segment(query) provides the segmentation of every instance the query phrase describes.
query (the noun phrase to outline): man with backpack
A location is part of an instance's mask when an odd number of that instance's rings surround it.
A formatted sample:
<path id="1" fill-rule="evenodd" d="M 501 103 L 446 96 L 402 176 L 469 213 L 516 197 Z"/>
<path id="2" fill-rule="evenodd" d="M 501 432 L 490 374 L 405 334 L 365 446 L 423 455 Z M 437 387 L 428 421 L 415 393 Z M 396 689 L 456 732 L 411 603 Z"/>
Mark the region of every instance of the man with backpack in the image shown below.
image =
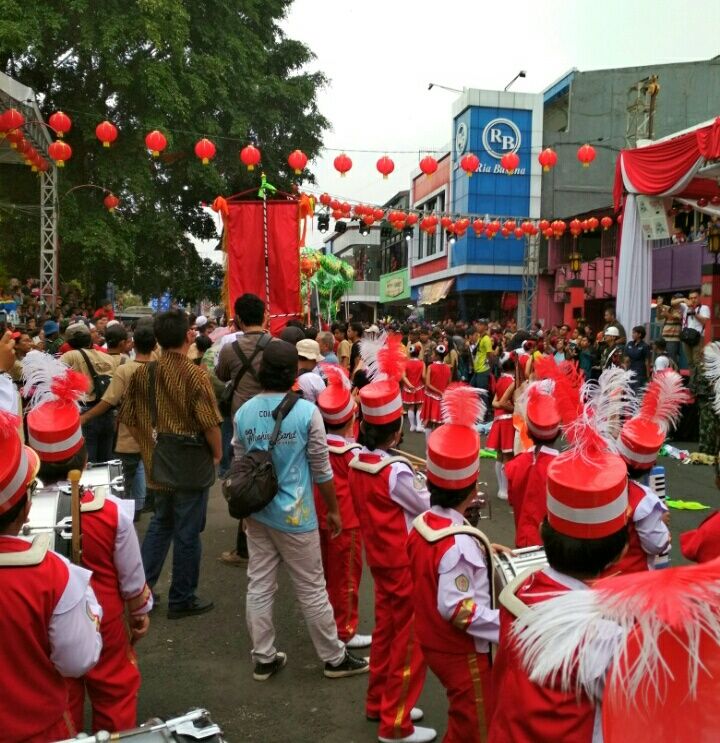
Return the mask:
<path id="1" fill-rule="evenodd" d="M 236 299 L 234 307 L 235 325 L 239 330 L 234 339 L 221 347 L 215 368 L 215 373 L 218 379 L 227 384 L 220 406 L 222 414 L 233 420 L 236 412 L 247 401 L 262 391 L 258 376 L 264 349 L 272 340 L 267 328 L 269 316 L 264 303 L 257 295 L 246 293 Z M 223 552 L 219 559 L 223 563 L 234 566 L 245 566 L 248 561 L 247 540 L 242 521 L 239 522 L 235 549 Z"/>

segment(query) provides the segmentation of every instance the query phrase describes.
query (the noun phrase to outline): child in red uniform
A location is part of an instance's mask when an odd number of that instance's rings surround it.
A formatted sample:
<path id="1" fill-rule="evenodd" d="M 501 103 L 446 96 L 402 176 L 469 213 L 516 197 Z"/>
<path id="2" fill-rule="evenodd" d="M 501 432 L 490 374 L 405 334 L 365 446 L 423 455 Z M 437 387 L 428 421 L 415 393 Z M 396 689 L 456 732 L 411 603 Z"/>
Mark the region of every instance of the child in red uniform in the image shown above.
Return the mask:
<path id="1" fill-rule="evenodd" d="M 438 344 L 433 353 L 433 361 L 427 366 L 424 379 L 425 387 L 425 394 L 421 413 L 422 423 L 425 429 L 430 430 L 438 426 L 442 420 L 440 405 L 443 393 L 450 382 L 452 373 L 451 367 L 443 362 L 447 352 L 446 346 Z"/>
<path id="2" fill-rule="evenodd" d="M 358 594 L 362 571 L 362 544 L 358 519 L 354 509 L 350 492 L 348 470 L 349 464 L 362 446 L 353 442 L 356 405 L 351 393 L 351 386 L 347 375 L 338 367 L 323 364 L 323 370 L 327 378 L 327 388 L 317 397 L 317 404 L 325 423 L 330 460 L 342 524 L 342 532 L 334 538 L 330 536 L 327 526 L 327 508 L 317 489 L 314 494 L 319 530 L 323 566 L 329 599 L 333 609 L 339 638 L 350 648 L 368 647 L 371 642 L 371 635 L 357 635 L 358 621 Z"/>
<path id="3" fill-rule="evenodd" d="M 514 407 L 513 396 L 515 389 L 515 358 L 507 352 L 501 359 L 501 366 L 502 374 L 496 384 L 492 405 L 494 412 L 494 420 L 486 443 L 487 448 L 495 450 L 497 457 L 495 465 L 495 470 L 498 483 L 498 497 L 502 500 L 508 500 L 508 486 L 505 471 L 505 464 L 513 458 L 515 430 L 512 419 Z"/>
<path id="4" fill-rule="evenodd" d="M 499 627 L 498 611 L 491 608 L 489 565 L 491 548 L 483 534 L 468 525 L 462 515 L 475 496 L 479 467 L 479 437 L 474 427 L 484 416 L 485 410 L 477 390 L 463 385 L 451 385 L 443 396 L 444 424 L 433 431 L 428 440 L 427 476 L 432 508 L 415 519 L 408 541 L 418 638 L 426 661 L 446 689 L 449 705 L 449 721 L 444 743 L 478 743 L 487 739 L 486 707 L 489 703 L 490 677 L 489 643 L 497 643 Z"/>
<path id="5" fill-rule="evenodd" d="M 148 614 L 153 604 L 152 594 L 146 583 L 137 536 L 133 525 L 134 505 L 132 501 L 119 499 L 98 489 L 97 493 L 83 492 L 81 527 L 83 542 L 82 564 L 92 571 L 91 584 L 103 609 L 101 628 L 103 650 L 96 666 L 81 678 L 68 681 L 71 711 L 76 729 L 82 729 L 85 690 L 90 698 L 93 712 L 92 729 L 115 732 L 137 726 L 137 699 L 141 680 L 132 644 L 145 635 L 149 626 Z M 26 387 L 32 394 L 27 418 L 28 440 L 41 459 L 40 475 L 46 487 L 65 480 L 70 469 L 85 469 L 87 454 L 81 430 L 77 400 L 87 388 L 86 378 L 39 352 L 32 352 L 22 361 Z"/>
<path id="6" fill-rule="evenodd" d="M 403 378 L 401 382 L 403 403 L 408 417 L 410 431 L 423 432 L 421 417 L 421 409 L 424 398 L 424 390 L 423 386 L 425 373 L 425 365 L 420 356 L 423 347 L 419 342 L 409 346 L 409 357 Z"/>
<path id="7" fill-rule="evenodd" d="M 406 358 L 402 350 L 400 336 L 390 335 L 378 351 L 364 340 L 361 349 L 365 366 L 374 380 L 360 390 L 365 445 L 349 466 L 349 483 L 366 551 L 366 559 L 374 579 L 375 617 L 366 710 L 368 720 L 379 720 L 379 741 L 402 741 L 416 743 L 433 740 L 436 736 L 435 730 L 412 725 L 423 713 L 414 706 L 422 690 L 426 668 L 415 633 L 413 610 L 413 588 L 406 548 L 407 535 L 413 519 L 430 507 L 428 490 L 416 488 L 414 471 L 408 461 L 388 453 L 400 441 L 403 410 L 399 382 L 403 375 Z"/>
<path id="8" fill-rule="evenodd" d="M 549 566 L 529 576 L 521 574 L 502 591 L 500 598 L 500 645 L 493 672 L 493 700 L 495 705 L 490 727 L 489 740 L 493 743 L 554 743 L 561 741 L 588 743 L 598 740 L 600 706 L 589 694 L 563 690 L 553 679 L 542 685 L 533 682 L 522 660 L 514 635 L 515 620 L 544 602 L 567 591 L 586 591 L 589 583 L 620 558 L 627 543 L 627 472 L 622 458 L 608 452 L 606 442 L 593 428 L 589 417 L 585 416 L 566 434 L 573 448 L 556 457 L 548 467 L 547 516 L 540 530 Z M 590 678 L 602 680 L 615 649 L 609 636 L 585 662 L 583 672 Z"/>
<path id="9" fill-rule="evenodd" d="M 66 678 L 83 675 L 97 662 L 102 645 L 99 628 L 102 611 L 91 588 L 89 571 L 74 565 L 50 549 L 48 535 L 40 534 L 31 541 L 17 536 L 28 519 L 31 507 L 31 495 L 39 465 L 37 453 L 21 443 L 18 434 L 19 418 L 0 410 L 0 583 L 2 610 L 0 614 L 0 664 L 3 674 L 3 688 L 0 697 L 0 723 L 3 740 L 41 743 L 73 737 L 76 732 L 70 716 Z"/>

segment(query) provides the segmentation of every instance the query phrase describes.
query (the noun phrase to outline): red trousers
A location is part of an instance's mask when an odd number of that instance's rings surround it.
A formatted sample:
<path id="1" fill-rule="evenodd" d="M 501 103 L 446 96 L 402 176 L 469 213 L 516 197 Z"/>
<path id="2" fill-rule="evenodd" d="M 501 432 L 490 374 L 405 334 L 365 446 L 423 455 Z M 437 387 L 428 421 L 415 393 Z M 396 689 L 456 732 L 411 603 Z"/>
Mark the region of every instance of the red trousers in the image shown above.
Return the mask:
<path id="1" fill-rule="evenodd" d="M 348 641 L 356 634 L 358 625 L 358 594 L 362 571 L 362 546 L 359 528 L 344 529 L 338 537 L 331 538 L 328 529 L 319 529 L 322 560 L 329 600 L 333 610 L 339 638 L 344 642 Z"/>
<path id="2" fill-rule="evenodd" d="M 487 713 L 490 708 L 491 674 L 488 654 L 471 653 L 467 655 L 443 652 L 422 648 L 427 664 L 446 690 L 449 704 L 448 727 L 442 743 L 485 743 L 487 739 Z"/>
<path id="3" fill-rule="evenodd" d="M 370 670 L 366 706 L 367 717 L 380 718 L 378 736 L 390 738 L 398 738 L 410 735 L 415 729 L 409 715 L 421 694 L 426 672 L 426 665 L 415 633 L 412 591 L 412 578 L 408 567 L 388 569 L 371 568 L 374 581 L 375 605 L 375 624 L 370 659 Z"/>
<path id="4" fill-rule="evenodd" d="M 61 719 L 38 734 L 22 741 L 22 743 L 48 743 L 48 741 L 57 741 L 75 737 L 77 730 L 73 724 L 70 712 L 65 712 Z"/>
<path id="5" fill-rule="evenodd" d="M 129 634 L 124 615 L 109 619 L 103 619 L 101 625 L 103 647 L 98 664 L 83 677 L 78 679 L 67 679 L 69 694 L 69 703 L 73 721 L 78 730 L 83 730 L 83 707 L 86 690 L 92 705 L 92 732 L 103 730 L 114 732 L 134 728 L 137 724 L 137 702 L 141 679 L 137 664 L 135 652 L 130 642 Z"/>

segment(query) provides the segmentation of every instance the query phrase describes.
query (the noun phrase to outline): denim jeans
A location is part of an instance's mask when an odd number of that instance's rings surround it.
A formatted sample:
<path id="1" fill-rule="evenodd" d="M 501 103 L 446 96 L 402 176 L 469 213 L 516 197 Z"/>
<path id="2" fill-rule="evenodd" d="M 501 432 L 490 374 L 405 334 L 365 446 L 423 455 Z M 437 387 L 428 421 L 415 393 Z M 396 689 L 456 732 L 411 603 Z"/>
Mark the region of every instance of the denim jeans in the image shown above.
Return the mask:
<path id="1" fill-rule="evenodd" d="M 491 420 L 493 416 L 493 409 L 491 405 L 492 401 L 489 396 L 490 375 L 490 371 L 483 372 L 474 372 L 470 382 L 472 387 L 485 390 L 489 394 L 485 397 L 486 411 L 486 415 L 485 420 Z"/>
<path id="2" fill-rule="evenodd" d="M 230 415 L 223 418 L 221 426 L 222 448 L 222 457 L 219 466 L 219 476 L 222 478 L 228 473 L 233 455 L 232 439 L 233 435 L 233 419 Z"/>
<path id="3" fill-rule="evenodd" d="M 88 461 L 92 463 L 105 462 L 113 459 L 113 449 L 115 432 L 114 423 L 114 411 L 110 411 L 90 420 L 82 426 L 82 432 L 87 450 Z M 82 409 L 87 411 L 92 405 Z"/>
<path id="4" fill-rule="evenodd" d="M 116 456 L 121 460 L 123 469 L 123 476 L 125 492 L 124 495 L 125 499 L 132 499 L 135 503 L 135 512 L 138 513 L 143 509 L 145 503 L 146 489 L 144 466 L 141 457 L 140 453 L 124 453 L 116 452 Z"/>
<path id="5" fill-rule="evenodd" d="M 179 608 L 193 601 L 199 580 L 200 559 L 202 550 L 200 536 L 205 527 L 209 489 L 199 490 L 154 491 L 155 509 L 141 548 L 142 559 L 148 585 L 152 588 L 159 578 L 171 543 L 173 547 L 172 577 L 168 601 L 169 606 Z"/>

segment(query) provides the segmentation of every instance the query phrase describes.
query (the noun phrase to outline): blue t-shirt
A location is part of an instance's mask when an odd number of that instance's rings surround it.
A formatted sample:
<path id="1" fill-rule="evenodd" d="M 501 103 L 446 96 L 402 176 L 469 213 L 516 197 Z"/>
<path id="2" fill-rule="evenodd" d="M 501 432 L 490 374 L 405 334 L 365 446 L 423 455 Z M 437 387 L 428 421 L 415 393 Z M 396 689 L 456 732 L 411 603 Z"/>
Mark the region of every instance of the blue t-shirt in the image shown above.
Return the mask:
<path id="1" fill-rule="evenodd" d="M 314 505 L 312 477 L 306 450 L 312 418 L 317 409 L 312 403 L 302 399 L 297 401 L 290 413 L 282 422 L 279 436 L 273 452 L 273 462 L 279 486 L 278 494 L 264 509 L 252 515 L 253 519 L 279 531 L 300 533 L 316 530 L 318 525 Z M 242 405 L 236 413 L 234 426 L 236 439 L 247 451 L 268 449 L 268 445 L 275 423 L 271 413 L 282 401 L 284 393 L 257 395 Z"/>

